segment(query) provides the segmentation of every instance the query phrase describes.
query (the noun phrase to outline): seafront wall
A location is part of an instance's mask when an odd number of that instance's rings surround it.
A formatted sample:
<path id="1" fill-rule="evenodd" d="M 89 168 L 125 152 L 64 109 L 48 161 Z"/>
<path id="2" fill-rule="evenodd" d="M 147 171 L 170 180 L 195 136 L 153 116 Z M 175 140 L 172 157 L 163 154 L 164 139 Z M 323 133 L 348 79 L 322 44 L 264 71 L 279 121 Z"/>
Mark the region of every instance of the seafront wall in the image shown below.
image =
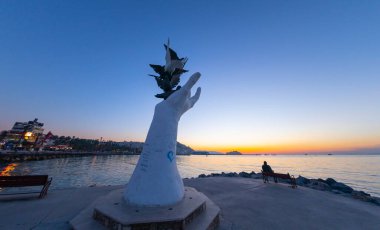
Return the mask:
<path id="1" fill-rule="evenodd" d="M 31 161 L 44 160 L 49 159 L 62 158 L 77 157 L 92 156 L 103 155 L 101 156 L 110 155 L 136 155 L 135 153 L 129 152 L 87 152 L 69 151 L 71 152 L 63 151 L 61 152 L 55 151 L 29 152 L 23 151 L 19 152 L 1 152 L 0 155 L 0 162 L 8 162 Z"/>

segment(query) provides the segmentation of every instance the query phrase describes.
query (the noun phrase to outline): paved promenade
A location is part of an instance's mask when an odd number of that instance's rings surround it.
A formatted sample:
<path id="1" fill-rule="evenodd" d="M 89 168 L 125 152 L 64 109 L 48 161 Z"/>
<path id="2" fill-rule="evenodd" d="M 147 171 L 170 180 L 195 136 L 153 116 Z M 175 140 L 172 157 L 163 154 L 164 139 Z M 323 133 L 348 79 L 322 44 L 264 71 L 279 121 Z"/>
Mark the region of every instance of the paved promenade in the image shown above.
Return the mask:
<path id="1" fill-rule="evenodd" d="M 221 208 L 222 219 L 220 229 L 356 229 L 380 229 L 380 210 L 379 206 L 326 192 L 300 187 L 293 189 L 284 184 L 263 184 L 262 180 L 242 178 L 214 177 L 207 178 L 189 179 L 184 180 L 186 186 L 194 187 L 205 194 Z M 48 196 L 41 200 L 26 196 L 22 197 L 0 196 L 0 229 L 16 230 L 21 229 L 70 229 L 69 221 L 98 197 L 104 195 L 113 190 L 122 188 L 124 186 L 107 186 L 103 187 L 88 187 L 75 189 L 53 190 L 49 191 Z"/>

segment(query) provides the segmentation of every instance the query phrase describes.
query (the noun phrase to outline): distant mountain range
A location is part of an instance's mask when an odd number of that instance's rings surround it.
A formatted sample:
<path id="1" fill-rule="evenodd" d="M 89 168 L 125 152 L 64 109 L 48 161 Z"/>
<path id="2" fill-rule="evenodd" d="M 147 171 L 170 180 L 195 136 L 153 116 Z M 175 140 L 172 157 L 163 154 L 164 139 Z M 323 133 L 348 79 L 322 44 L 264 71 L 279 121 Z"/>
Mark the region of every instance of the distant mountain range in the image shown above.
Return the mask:
<path id="1" fill-rule="evenodd" d="M 213 151 L 195 151 L 191 154 L 194 155 L 224 155 L 224 153 Z"/>
<path id="2" fill-rule="evenodd" d="M 193 153 L 195 151 L 190 147 L 185 145 L 179 142 L 177 142 L 177 154 L 180 155 L 189 155 Z M 130 142 L 124 141 L 126 142 L 119 142 L 117 143 L 121 146 L 127 146 L 131 148 L 132 149 L 140 149 L 142 150 L 144 143 L 142 142 Z"/>

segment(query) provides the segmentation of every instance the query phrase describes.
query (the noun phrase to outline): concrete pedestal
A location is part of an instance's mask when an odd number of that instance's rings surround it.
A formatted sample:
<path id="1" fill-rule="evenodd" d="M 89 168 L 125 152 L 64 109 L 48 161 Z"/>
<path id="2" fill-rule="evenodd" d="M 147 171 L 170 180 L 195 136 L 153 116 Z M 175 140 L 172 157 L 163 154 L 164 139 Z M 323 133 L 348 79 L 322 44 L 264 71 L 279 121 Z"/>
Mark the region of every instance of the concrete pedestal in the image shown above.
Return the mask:
<path id="1" fill-rule="evenodd" d="M 188 230 L 193 229 L 216 229 L 219 223 L 219 217 L 220 209 L 210 200 L 203 194 L 190 187 L 185 187 L 185 197 L 176 204 L 163 207 L 148 207 L 136 206 L 128 204 L 122 199 L 123 193 L 122 189 L 116 190 L 103 197 L 100 198 L 69 222 L 73 228 L 77 230 L 92 229 L 113 229 L 117 230 L 132 229 L 173 229 L 184 229 Z"/>

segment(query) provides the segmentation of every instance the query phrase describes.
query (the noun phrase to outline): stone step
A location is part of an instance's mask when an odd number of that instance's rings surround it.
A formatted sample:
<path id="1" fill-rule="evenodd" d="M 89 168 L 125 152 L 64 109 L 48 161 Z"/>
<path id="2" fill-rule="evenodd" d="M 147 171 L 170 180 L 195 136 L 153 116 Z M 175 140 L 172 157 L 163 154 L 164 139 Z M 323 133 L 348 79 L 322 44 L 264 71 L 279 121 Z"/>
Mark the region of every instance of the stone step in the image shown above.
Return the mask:
<path id="1" fill-rule="evenodd" d="M 83 210 L 74 218 L 70 221 L 70 223 L 71 227 L 75 230 L 105 230 L 105 227 L 96 221 L 92 218 L 94 209 L 98 201 L 95 201 L 90 205 Z"/>
<path id="2" fill-rule="evenodd" d="M 220 209 L 210 200 L 203 194 L 198 192 L 193 188 L 187 188 L 184 200 L 180 203 L 171 207 L 143 208 L 136 213 L 134 208 L 119 204 L 121 199 L 122 190 L 116 190 L 105 196 L 99 198 L 70 221 L 72 228 L 76 230 L 104 230 L 108 228 L 104 224 L 110 228 L 124 229 L 146 229 L 147 226 L 150 229 L 163 229 L 168 228 L 172 229 L 207 230 L 216 229 L 219 223 L 219 217 Z M 94 219 L 94 214 L 99 215 L 100 211 L 96 209 L 101 209 L 108 217 L 100 216 L 101 222 Z"/>
<path id="3" fill-rule="evenodd" d="M 93 219 L 91 218 L 89 218 L 89 219 L 83 222 L 74 225 L 76 226 L 72 228 L 75 230 L 106 230 L 106 228 L 102 225 Z"/>
<path id="4" fill-rule="evenodd" d="M 212 201 L 208 200 L 206 203 L 206 209 L 190 223 L 185 226 L 185 230 L 210 230 L 217 229 L 219 222 L 219 217 L 220 211 L 219 207 L 215 205 Z M 94 206 L 88 208 L 82 211 L 81 218 L 75 218 L 70 222 L 72 226 L 75 226 L 74 230 L 105 230 L 106 228 L 98 222 L 93 219 L 92 216 Z"/>
<path id="5" fill-rule="evenodd" d="M 220 208 L 212 202 L 209 198 L 206 202 L 206 209 L 190 223 L 189 224 L 185 226 L 185 230 L 213 230 L 218 228 L 220 219 Z"/>

